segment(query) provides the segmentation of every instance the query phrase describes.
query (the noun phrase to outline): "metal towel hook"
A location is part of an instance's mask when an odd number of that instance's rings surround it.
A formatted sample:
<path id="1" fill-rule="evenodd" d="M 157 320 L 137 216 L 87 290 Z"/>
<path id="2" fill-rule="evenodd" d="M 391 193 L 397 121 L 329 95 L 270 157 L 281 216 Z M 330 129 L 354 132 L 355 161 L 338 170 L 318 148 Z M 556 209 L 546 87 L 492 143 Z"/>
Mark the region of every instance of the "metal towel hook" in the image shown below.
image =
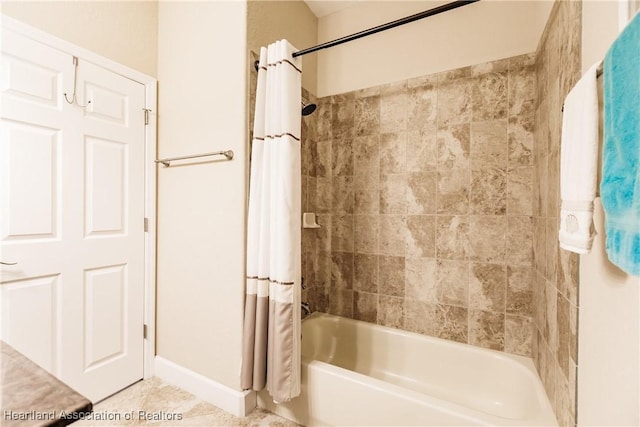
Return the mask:
<path id="1" fill-rule="evenodd" d="M 78 62 L 78 58 L 74 56 L 73 59 L 74 70 L 73 93 L 70 101 L 69 99 L 66 92 L 64 93 L 64 97 L 67 103 L 72 104 L 76 103 L 75 104 L 82 108 L 86 108 L 91 102 L 90 99 L 85 105 L 81 105 L 78 101 L 76 96 L 77 74 Z"/>

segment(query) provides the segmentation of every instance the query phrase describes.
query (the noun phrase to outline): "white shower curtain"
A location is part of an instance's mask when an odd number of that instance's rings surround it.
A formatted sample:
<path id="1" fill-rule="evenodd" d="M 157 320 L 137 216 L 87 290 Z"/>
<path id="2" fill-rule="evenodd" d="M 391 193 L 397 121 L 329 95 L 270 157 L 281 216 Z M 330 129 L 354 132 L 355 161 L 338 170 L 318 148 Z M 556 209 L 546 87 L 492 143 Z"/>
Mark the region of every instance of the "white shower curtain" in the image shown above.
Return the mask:
<path id="1" fill-rule="evenodd" d="M 292 58 L 295 48 L 284 39 L 260 50 L 250 177 L 247 247 L 247 269 L 242 368 L 241 380 L 243 389 L 260 390 L 266 386 L 274 401 L 286 402 L 300 394 L 300 300 L 301 262 L 301 153 L 300 143 L 301 125 L 301 60 Z"/>

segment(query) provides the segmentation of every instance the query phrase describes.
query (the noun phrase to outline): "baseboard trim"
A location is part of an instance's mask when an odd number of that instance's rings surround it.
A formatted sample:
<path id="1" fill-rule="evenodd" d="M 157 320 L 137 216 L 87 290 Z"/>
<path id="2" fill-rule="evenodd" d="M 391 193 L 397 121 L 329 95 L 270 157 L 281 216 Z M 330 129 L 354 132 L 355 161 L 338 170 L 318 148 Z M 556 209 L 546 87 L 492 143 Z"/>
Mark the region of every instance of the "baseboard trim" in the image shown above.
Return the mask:
<path id="1" fill-rule="evenodd" d="M 244 417 L 256 407 L 257 403 L 256 393 L 252 391 L 238 391 L 179 365 L 159 356 L 155 356 L 155 376 L 172 385 L 179 387 L 212 404 L 236 416 Z"/>

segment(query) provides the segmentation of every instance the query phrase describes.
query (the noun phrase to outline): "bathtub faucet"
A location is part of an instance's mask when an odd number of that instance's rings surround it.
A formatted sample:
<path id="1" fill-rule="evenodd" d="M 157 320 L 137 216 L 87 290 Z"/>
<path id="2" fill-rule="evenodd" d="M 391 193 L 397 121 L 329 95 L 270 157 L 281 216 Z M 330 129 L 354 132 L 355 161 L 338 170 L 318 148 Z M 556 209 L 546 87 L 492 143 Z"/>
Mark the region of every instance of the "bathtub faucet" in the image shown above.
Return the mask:
<path id="1" fill-rule="evenodd" d="M 310 304 L 307 302 L 303 302 L 301 303 L 302 313 L 302 318 L 304 318 L 309 315 L 311 314 Z"/>

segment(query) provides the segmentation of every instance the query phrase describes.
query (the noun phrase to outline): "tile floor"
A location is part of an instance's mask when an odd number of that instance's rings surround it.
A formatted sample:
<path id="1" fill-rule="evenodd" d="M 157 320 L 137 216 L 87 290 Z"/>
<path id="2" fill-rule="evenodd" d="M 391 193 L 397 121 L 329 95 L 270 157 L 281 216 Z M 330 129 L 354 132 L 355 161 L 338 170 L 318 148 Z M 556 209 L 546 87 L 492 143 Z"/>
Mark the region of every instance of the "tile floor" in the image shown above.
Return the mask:
<path id="1" fill-rule="evenodd" d="M 260 408 L 255 409 L 251 414 L 243 418 L 232 415 L 213 405 L 199 399 L 193 395 L 181 389 L 165 383 L 157 378 L 152 378 L 137 383 L 95 405 L 93 416 L 102 416 L 102 420 L 83 420 L 76 422 L 72 426 L 128 426 L 132 425 L 165 426 L 226 426 L 249 427 L 263 426 L 280 427 L 292 427 L 298 425 L 292 422 Z"/>

